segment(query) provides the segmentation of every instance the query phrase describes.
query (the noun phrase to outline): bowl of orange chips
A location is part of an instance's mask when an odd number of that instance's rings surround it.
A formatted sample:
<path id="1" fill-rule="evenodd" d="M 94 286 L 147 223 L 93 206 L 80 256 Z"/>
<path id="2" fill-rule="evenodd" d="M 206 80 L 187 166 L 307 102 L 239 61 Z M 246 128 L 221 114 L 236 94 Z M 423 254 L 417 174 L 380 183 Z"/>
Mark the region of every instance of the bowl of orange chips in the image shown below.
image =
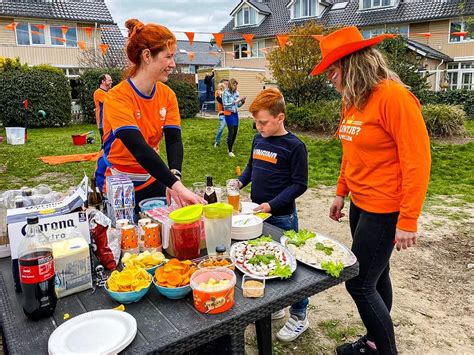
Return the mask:
<path id="1" fill-rule="evenodd" d="M 128 265 L 124 267 L 122 271 L 113 271 L 106 283 L 105 288 L 108 294 L 115 300 L 123 304 L 128 304 L 137 302 L 143 298 L 150 288 L 152 281 L 152 277 L 145 269 L 132 265 Z"/>
<path id="2" fill-rule="evenodd" d="M 181 299 L 191 292 L 191 288 L 189 284 L 191 275 L 197 270 L 196 265 L 190 260 L 179 261 L 178 259 L 172 259 L 156 269 L 153 279 L 153 283 L 160 294 L 171 299 Z"/>

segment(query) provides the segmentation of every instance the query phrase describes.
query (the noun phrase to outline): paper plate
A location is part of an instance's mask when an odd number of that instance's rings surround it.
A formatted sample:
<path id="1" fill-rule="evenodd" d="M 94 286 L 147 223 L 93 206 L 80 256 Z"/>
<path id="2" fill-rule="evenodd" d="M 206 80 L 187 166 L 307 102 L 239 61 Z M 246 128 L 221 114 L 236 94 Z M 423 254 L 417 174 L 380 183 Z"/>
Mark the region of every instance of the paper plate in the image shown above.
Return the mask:
<path id="1" fill-rule="evenodd" d="M 259 204 L 252 202 L 241 202 L 241 208 L 242 206 L 241 213 L 242 214 L 252 214 L 254 209 L 259 206 Z"/>
<path id="2" fill-rule="evenodd" d="M 67 321 L 57 328 L 51 335 L 48 342 L 48 352 L 50 355 L 61 354 L 83 354 L 87 353 L 92 354 L 108 354 L 117 353 L 124 349 L 132 342 L 136 335 L 137 331 L 137 323 L 134 317 L 125 312 L 113 310 L 98 310 L 85 313 L 75 317 Z"/>

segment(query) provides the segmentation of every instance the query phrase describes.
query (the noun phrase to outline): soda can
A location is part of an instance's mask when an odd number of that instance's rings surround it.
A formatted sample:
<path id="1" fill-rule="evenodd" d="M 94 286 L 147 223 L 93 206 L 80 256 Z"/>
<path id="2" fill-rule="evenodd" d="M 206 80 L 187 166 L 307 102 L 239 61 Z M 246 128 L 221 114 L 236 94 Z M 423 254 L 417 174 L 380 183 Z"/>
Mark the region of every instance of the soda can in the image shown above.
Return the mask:
<path id="1" fill-rule="evenodd" d="M 155 251 L 162 251 L 162 245 L 160 231 L 160 226 L 156 223 L 149 223 L 143 227 L 144 231 L 144 249 L 147 250 L 153 249 Z"/>
<path id="2" fill-rule="evenodd" d="M 121 247 L 122 251 L 126 251 L 137 250 L 138 253 L 138 240 L 137 236 L 136 227 L 133 225 L 126 225 L 121 228 Z"/>

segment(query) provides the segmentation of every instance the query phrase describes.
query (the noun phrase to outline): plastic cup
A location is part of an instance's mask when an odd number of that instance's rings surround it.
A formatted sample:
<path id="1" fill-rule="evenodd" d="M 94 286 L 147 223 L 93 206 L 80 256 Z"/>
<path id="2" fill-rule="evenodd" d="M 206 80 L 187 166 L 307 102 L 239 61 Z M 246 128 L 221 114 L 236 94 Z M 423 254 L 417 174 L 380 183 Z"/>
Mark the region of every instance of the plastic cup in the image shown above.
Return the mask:
<path id="1" fill-rule="evenodd" d="M 204 196 L 206 188 L 206 183 L 204 182 L 195 182 L 192 184 L 193 188 L 193 192 L 197 195 L 203 198 L 204 198 Z"/>

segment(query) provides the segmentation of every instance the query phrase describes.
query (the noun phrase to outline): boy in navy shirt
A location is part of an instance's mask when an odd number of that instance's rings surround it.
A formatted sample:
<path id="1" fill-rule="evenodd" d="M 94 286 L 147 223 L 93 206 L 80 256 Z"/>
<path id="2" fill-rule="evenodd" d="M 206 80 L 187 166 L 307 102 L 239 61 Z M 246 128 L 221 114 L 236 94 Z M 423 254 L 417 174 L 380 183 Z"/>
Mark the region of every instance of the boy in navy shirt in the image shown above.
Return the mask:
<path id="1" fill-rule="evenodd" d="M 298 220 L 295 199 L 302 195 L 307 189 L 308 172 L 307 151 L 304 143 L 284 127 L 285 113 L 285 103 L 281 92 L 275 88 L 269 88 L 260 92 L 250 106 L 249 110 L 253 116 L 258 132 L 254 138 L 250 158 L 245 170 L 239 178 L 239 184 L 241 188 L 252 182 L 251 197 L 252 201 L 260 205 L 254 210 L 273 214 L 265 221 L 284 230 L 298 230 Z M 308 328 L 309 324 L 306 312 L 309 301 L 307 298 L 291 306 L 290 311 L 290 317 L 286 324 L 277 334 L 277 338 L 282 341 L 293 341 Z M 286 313 L 282 310 L 272 315 L 272 319 L 283 318 Z"/>

